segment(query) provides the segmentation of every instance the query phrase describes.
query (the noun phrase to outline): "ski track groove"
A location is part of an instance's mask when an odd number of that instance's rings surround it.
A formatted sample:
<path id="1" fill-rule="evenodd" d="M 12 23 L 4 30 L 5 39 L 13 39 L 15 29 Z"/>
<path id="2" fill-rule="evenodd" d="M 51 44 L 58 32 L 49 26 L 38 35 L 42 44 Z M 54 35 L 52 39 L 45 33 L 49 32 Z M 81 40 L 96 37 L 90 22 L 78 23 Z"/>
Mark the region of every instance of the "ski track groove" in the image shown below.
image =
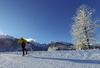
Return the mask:
<path id="1" fill-rule="evenodd" d="M 38 64 L 39 63 L 34 62 L 36 63 L 32 63 L 32 61 L 33 60 L 33 61 L 34 61 L 33 57 L 28 57 L 27 59 L 27 56 L 23 57 L 24 58 L 20 57 L 18 57 L 23 59 L 15 61 L 19 63 L 22 65 L 24 64 L 23 63 L 27 65 L 24 65 L 26 68 L 29 68 L 30 66 L 34 66 Z M 28 61 L 30 60 L 29 59 L 32 59 L 32 60 Z M 23 60 L 24 60 L 24 61 L 23 62 Z"/>
<path id="2" fill-rule="evenodd" d="M 6 56 L 2 56 L 0 55 L 2 57 L 3 57 L 4 61 L 4 64 L 0 66 L 0 68 L 1 68 L 7 64 L 7 59 L 4 57 Z"/>
<path id="3" fill-rule="evenodd" d="M 15 60 L 16 62 L 17 57 L 13 58 L 13 60 L 9 58 L 9 56 L 8 55 L 4 55 L 6 56 L 3 56 L 6 61 L 6 63 L 5 63 L 1 66 L 0 67 L 1 68 L 14 68 L 12 67 L 14 63 Z M 8 61 L 8 57 L 9 59 Z"/>
<path id="4" fill-rule="evenodd" d="M 58 67 L 54 64 L 56 63 L 51 62 L 51 64 L 55 67 L 53 68 L 57 68 Z"/>

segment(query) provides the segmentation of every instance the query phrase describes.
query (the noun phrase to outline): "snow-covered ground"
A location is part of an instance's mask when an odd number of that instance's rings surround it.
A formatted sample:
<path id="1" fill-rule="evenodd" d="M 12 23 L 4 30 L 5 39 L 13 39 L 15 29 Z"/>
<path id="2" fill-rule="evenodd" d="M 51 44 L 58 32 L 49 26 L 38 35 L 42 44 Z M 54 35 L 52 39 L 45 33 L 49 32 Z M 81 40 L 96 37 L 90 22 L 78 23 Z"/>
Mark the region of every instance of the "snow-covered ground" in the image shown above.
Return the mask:
<path id="1" fill-rule="evenodd" d="M 81 51 L 52 51 L 48 52 L 44 51 L 40 51 L 32 52 L 28 55 L 27 54 L 24 58 L 21 54 L 23 53 L 21 52 L 1 52 L 0 55 L 0 68 L 100 68 L 100 50 L 83 50 Z"/>

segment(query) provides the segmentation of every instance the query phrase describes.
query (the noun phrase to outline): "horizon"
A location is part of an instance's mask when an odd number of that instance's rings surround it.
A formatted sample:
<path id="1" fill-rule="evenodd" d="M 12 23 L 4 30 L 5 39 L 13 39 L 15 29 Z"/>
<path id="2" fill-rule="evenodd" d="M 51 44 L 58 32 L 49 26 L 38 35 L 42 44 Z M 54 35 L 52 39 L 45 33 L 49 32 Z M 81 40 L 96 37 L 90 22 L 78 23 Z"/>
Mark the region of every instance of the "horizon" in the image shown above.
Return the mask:
<path id="1" fill-rule="evenodd" d="M 73 37 L 72 37 L 70 32 L 71 30 L 71 26 L 74 21 L 72 19 L 73 16 L 76 15 L 76 11 L 82 4 L 86 4 L 87 5 L 91 8 L 93 9 L 93 8 L 97 10 L 93 13 L 92 19 L 94 20 L 96 18 L 100 18 L 100 8 L 99 10 L 100 3 L 99 5 L 100 1 L 98 0 L 69 0 L 71 1 L 63 0 L 8 0 L 0 0 L 0 10 L 1 8 L 0 15 L 0 34 L 4 34 L 12 36 L 16 38 L 18 38 L 22 37 L 27 39 L 28 38 L 34 39 L 37 43 L 38 42 L 42 44 L 42 43 L 46 43 L 46 44 L 52 41 L 55 42 L 63 41 L 64 42 L 68 42 L 74 44 Z M 100 32 L 99 30 L 100 28 L 98 28 L 98 38 L 100 41 L 100 35 L 99 37 Z M 98 43 L 100 43 L 99 40 Z"/>

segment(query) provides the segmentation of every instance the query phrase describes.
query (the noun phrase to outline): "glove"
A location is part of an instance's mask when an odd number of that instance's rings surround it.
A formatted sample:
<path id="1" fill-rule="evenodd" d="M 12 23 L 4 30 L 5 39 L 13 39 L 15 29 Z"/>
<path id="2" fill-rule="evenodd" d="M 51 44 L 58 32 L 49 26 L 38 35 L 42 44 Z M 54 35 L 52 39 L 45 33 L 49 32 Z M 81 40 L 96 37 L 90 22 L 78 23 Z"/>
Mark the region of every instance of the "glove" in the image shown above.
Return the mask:
<path id="1" fill-rule="evenodd" d="M 29 45 L 29 42 L 28 43 Z"/>

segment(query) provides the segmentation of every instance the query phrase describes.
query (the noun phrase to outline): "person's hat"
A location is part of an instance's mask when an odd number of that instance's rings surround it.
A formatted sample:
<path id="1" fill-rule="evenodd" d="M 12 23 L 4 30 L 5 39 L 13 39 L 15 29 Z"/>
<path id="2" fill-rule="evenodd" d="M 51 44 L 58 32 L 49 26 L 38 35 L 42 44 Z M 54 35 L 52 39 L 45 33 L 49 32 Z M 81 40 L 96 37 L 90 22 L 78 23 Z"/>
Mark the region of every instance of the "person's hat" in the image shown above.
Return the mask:
<path id="1" fill-rule="evenodd" d="M 23 39 L 23 37 L 20 38 Z"/>

